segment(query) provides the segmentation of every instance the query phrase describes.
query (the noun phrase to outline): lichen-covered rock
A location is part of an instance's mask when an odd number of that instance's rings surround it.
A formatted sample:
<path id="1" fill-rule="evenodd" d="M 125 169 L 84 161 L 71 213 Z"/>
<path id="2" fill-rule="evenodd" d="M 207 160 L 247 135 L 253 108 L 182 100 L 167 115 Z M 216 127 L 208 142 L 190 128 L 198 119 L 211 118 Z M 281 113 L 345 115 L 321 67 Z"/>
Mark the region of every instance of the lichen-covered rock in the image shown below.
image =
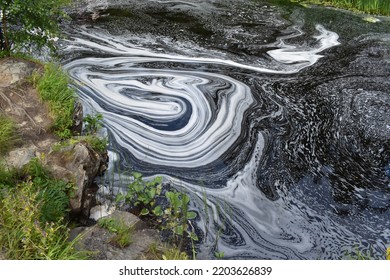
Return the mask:
<path id="1" fill-rule="evenodd" d="M 7 59 L 3 59 L 2 63 L 0 63 L 0 87 L 8 86 L 20 81 L 31 75 L 34 69 L 34 67 L 33 63 L 27 61 L 23 61 L 11 58 L 5 58 Z"/>

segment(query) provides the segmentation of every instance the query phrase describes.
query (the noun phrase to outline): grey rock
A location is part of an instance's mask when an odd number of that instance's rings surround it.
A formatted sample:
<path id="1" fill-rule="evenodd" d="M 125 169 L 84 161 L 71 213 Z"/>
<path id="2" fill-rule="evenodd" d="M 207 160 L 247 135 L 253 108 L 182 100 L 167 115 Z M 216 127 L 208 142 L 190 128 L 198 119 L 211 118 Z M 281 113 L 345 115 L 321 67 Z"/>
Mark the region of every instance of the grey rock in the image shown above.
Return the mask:
<path id="1" fill-rule="evenodd" d="M 94 179 L 103 171 L 107 161 L 107 155 L 98 153 L 90 147 L 88 143 L 84 142 L 80 142 L 78 143 L 64 148 L 58 152 L 53 152 L 48 155 L 47 164 L 48 167 L 56 178 L 65 180 L 74 183 L 76 187 L 74 194 L 70 201 L 71 207 L 71 214 L 77 216 L 79 214 L 81 219 L 87 219 L 90 213 L 90 209 L 95 205 L 95 195 L 97 188 L 94 183 Z"/>
<path id="2" fill-rule="evenodd" d="M 34 68 L 33 67 L 30 62 L 25 61 L 27 62 L 20 61 L 10 58 L 8 58 L 0 64 L 0 87 L 8 86 L 16 83 L 24 79 L 32 74 Z"/>
<path id="3" fill-rule="evenodd" d="M 71 231 L 71 235 L 74 236 L 79 235 L 79 240 L 77 246 L 77 250 L 85 250 L 93 253 L 92 254 L 91 259 L 108 260 L 128 260 L 143 259 L 152 244 L 160 242 L 159 235 L 157 230 L 147 228 L 145 224 L 137 217 L 130 213 L 121 211 L 116 211 L 107 217 L 122 221 L 127 227 L 133 227 L 132 237 L 132 241 L 129 246 L 122 248 L 116 246 L 110 241 L 116 234 L 110 232 L 106 229 L 102 228 L 97 224 L 91 227 L 85 228 L 76 228 Z"/>

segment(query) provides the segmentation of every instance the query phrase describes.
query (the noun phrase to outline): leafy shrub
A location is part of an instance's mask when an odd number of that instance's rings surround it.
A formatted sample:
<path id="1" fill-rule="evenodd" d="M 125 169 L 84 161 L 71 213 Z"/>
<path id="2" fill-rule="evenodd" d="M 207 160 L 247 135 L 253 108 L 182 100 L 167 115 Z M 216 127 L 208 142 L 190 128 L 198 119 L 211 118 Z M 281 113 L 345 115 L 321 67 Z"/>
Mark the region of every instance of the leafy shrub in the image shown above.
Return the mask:
<path id="1" fill-rule="evenodd" d="M 29 48 L 33 44 L 37 49 L 41 49 L 44 45 L 54 49 L 52 38 L 59 35 L 58 19 L 66 17 L 63 7 L 71 3 L 71 0 L 32 0 L 28 1 L 14 0 L 2 0 L 0 3 L 0 9 L 2 12 L 2 18 L 1 23 L 2 35 L 0 38 L 0 52 L 8 54 L 13 51 Z"/>
<path id="2" fill-rule="evenodd" d="M 188 206 L 190 199 L 188 195 L 175 191 L 173 192 L 167 192 L 165 195 L 169 203 L 169 207 L 167 207 L 164 211 L 166 222 L 165 228 L 171 230 L 176 236 L 183 237 L 185 232 L 188 236 L 188 237 L 195 241 L 198 240 L 196 235 L 190 227 L 188 221 L 196 218 L 196 213 L 192 211 L 188 211 Z"/>

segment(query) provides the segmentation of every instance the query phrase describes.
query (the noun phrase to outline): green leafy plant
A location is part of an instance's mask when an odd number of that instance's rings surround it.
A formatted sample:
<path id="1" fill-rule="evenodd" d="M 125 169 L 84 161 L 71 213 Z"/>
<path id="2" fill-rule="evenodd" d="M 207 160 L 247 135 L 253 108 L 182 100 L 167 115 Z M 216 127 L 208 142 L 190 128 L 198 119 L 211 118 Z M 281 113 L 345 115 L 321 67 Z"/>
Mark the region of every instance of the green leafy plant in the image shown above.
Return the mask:
<path id="1" fill-rule="evenodd" d="M 136 172 L 132 172 L 133 181 L 129 184 L 127 194 L 118 194 L 116 201 L 118 203 L 124 201 L 129 204 L 134 206 L 136 211 L 141 215 L 161 216 L 163 213 L 160 205 L 156 205 L 156 198 L 161 194 L 162 188 L 162 177 L 157 177 L 153 180 L 149 182 L 143 180 L 141 173 Z"/>
<path id="2" fill-rule="evenodd" d="M 141 173 L 133 172 L 131 174 L 133 178 L 132 182 L 130 183 L 126 194 L 118 194 L 116 199 L 117 203 L 122 203 L 123 201 L 132 207 L 132 212 L 141 216 L 146 216 L 159 223 L 160 228 L 167 232 L 171 233 L 172 241 L 177 244 L 179 248 L 181 248 L 184 240 L 191 241 L 193 257 L 195 260 L 195 253 L 194 242 L 199 240 L 190 221 L 196 218 L 197 214 L 194 212 L 188 210 L 190 199 L 188 195 L 177 191 L 167 191 L 163 196 L 162 189 L 162 177 L 157 177 L 150 182 L 143 180 Z M 159 203 L 156 202 L 158 198 Z"/>
<path id="3" fill-rule="evenodd" d="M 215 252 L 214 254 L 217 259 L 223 259 L 225 254 L 223 253 L 225 252 Z"/>
<path id="4" fill-rule="evenodd" d="M 110 233 L 115 233 L 115 235 L 111 240 L 112 244 L 113 244 L 121 248 L 123 248 L 129 245 L 133 242 L 132 236 L 133 232 L 133 227 L 129 227 L 121 220 L 105 217 L 107 218 L 102 218 L 98 220 L 98 225 L 103 228 L 107 229 Z"/>
<path id="5" fill-rule="evenodd" d="M 62 8 L 72 2 L 69 0 L 31 0 L 27 1 L 23 0 L 2 0 L 0 3 L 0 9 L 2 13 L 1 23 L 0 44 L 0 51 L 7 54 L 23 49 L 26 50 L 33 44 L 39 51 L 43 46 L 47 46 L 53 49 L 53 38 L 59 35 L 59 19 L 67 17 Z"/>
<path id="6" fill-rule="evenodd" d="M 83 121 L 85 122 L 85 126 L 86 134 L 96 134 L 96 133 L 100 127 L 101 129 L 102 125 L 103 115 L 99 113 L 95 115 L 92 115 L 88 114 L 84 117 Z"/>
<path id="7" fill-rule="evenodd" d="M 170 192 L 172 191 L 164 193 L 169 203 L 169 207 L 164 210 L 164 216 L 166 220 L 165 228 L 169 229 L 177 236 L 183 237 L 185 232 L 191 239 L 196 241 L 198 240 L 196 235 L 190 228 L 188 221 L 196 218 L 197 214 L 192 211 L 188 211 L 188 206 L 190 199 L 188 195 L 176 191 Z"/>

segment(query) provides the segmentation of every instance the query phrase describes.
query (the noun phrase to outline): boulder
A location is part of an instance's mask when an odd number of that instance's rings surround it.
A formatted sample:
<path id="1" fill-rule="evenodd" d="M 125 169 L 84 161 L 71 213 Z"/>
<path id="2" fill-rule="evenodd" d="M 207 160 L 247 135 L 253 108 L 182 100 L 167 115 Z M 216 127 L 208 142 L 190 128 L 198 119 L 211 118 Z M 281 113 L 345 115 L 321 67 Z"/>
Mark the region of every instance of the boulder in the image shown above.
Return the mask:
<path id="1" fill-rule="evenodd" d="M 121 248 L 114 245 L 111 241 L 115 234 L 97 224 L 88 228 L 82 227 L 76 228 L 71 231 L 71 239 L 75 238 L 77 235 L 79 239 L 77 247 L 78 250 L 92 252 L 91 259 L 102 260 L 127 260 L 144 259 L 147 252 L 153 244 L 159 244 L 160 240 L 158 231 L 147 227 L 140 219 L 131 213 L 116 210 L 106 218 L 111 218 L 122 222 L 131 229 L 132 242 L 128 246 Z"/>
<path id="2" fill-rule="evenodd" d="M 2 59 L 2 63 L 0 63 L 0 87 L 5 87 L 16 83 L 22 80 L 31 75 L 35 67 L 31 62 L 19 60 L 11 58 Z"/>
<path id="3" fill-rule="evenodd" d="M 75 187 L 75 190 L 70 202 L 71 206 L 71 216 L 80 216 L 80 220 L 83 221 L 87 220 L 89 216 L 90 210 L 95 204 L 95 194 L 98 188 L 94 182 L 95 177 L 99 176 L 105 171 L 108 158 L 107 153 L 98 153 L 85 141 L 80 142 L 63 148 L 59 151 L 49 153 L 47 157 L 47 166 L 54 176 L 56 178 L 68 181 L 74 183 Z"/>

